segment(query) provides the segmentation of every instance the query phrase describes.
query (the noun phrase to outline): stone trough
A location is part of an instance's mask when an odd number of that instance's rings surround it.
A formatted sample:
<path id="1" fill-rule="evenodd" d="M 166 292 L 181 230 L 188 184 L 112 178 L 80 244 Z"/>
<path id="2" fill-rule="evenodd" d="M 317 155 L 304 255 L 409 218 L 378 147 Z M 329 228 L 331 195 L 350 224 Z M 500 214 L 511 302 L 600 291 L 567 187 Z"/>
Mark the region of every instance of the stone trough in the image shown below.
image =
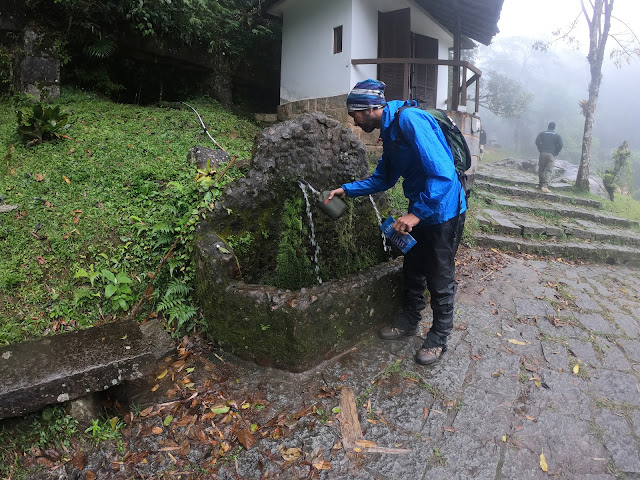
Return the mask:
<path id="1" fill-rule="evenodd" d="M 307 202 L 298 181 L 301 177 L 319 190 L 329 190 L 354 179 L 367 177 L 369 171 L 366 148 L 352 133 L 336 120 L 319 113 L 312 113 L 265 129 L 257 139 L 251 169 L 247 176 L 228 185 L 221 200 L 198 227 L 195 244 L 196 294 L 211 340 L 239 356 L 262 364 L 292 371 L 303 371 L 345 350 L 372 328 L 390 319 L 400 308 L 402 285 L 400 259 L 393 259 L 383 245 L 374 203 L 385 217 L 389 209 L 386 196 L 347 199 L 348 212 L 335 221 L 322 214 L 312 198 Z"/>

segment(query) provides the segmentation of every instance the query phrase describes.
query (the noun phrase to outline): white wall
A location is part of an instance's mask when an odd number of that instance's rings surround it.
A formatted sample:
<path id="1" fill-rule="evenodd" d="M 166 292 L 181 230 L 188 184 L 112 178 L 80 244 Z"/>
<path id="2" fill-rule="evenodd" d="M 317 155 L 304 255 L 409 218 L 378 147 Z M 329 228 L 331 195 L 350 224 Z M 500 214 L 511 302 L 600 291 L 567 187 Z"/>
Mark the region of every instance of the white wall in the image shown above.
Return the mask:
<path id="1" fill-rule="evenodd" d="M 330 97 L 346 93 L 350 90 L 350 54 L 352 31 L 351 0 L 290 0 L 282 5 L 283 18 L 280 101 L 288 102 L 312 98 Z M 337 54 L 333 54 L 334 28 L 343 25 L 343 52 Z"/>
<path id="2" fill-rule="evenodd" d="M 353 0 L 352 13 L 352 38 L 350 39 L 351 45 L 351 58 L 357 59 L 372 58 L 377 58 L 378 54 L 378 8 L 377 1 L 365 0 Z M 358 82 L 371 78 L 375 79 L 377 75 L 377 65 L 351 65 L 350 72 L 349 90 Z"/>
<path id="3" fill-rule="evenodd" d="M 277 13 L 283 12 L 281 76 L 280 98 L 282 102 L 335 96 L 348 93 L 355 83 L 370 78 L 377 78 L 377 65 L 350 65 L 351 58 L 376 58 L 378 49 L 378 11 L 386 12 L 411 7 L 411 28 L 413 32 L 438 39 L 440 59 L 448 59 L 448 49 L 453 46 L 453 37 L 412 0 L 287 0 L 277 6 Z M 446 108 L 448 84 L 448 67 L 438 67 L 438 82 L 437 108 Z M 333 55 L 333 28 L 343 25 L 343 52 Z"/>

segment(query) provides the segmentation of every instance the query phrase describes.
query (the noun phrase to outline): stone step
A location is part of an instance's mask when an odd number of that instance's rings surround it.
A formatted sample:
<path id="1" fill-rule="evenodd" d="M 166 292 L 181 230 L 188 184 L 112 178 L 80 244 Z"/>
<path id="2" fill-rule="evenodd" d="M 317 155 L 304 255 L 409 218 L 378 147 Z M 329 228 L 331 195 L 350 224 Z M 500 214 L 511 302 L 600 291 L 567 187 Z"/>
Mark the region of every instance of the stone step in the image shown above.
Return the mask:
<path id="1" fill-rule="evenodd" d="M 155 367 L 157 355 L 153 347 L 159 342 L 156 331 L 148 337 L 144 335 L 135 321 L 120 321 L 78 331 L 56 335 L 10 345 L 0 348 L 0 419 L 19 415 L 38 410 L 50 404 L 64 402 L 84 396 L 89 393 L 108 389 L 125 381 L 137 379 L 151 373 Z"/>
<path id="2" fill-rule="evenodd" d="M 581 243 L 569 241 L 545 242 L 531 240 L 520 237 L 516 238 L 496 235 L 476 233 L 472 236 L 476 244 L 510 251 L 572 259 L 615 265 L 624 265 L 636 267 L 640 267 L 640 248 L 618 245 L 613 245 L 598 243 Z"/>
<path id="3" fill-rule="evenodd" d="M 640 226 L 640 222 L 610 215 L 605 213 L 591 211 L 579 208 L 552 202 L 543 202 L 519 200 L 507 200 L 480 190 L 478 194 L 488 202 L 493 205 L 501 206 L 511 210 L 534 213 L 537 212 L 545 213 L 556 216 L 566 217 L 570 219 L 581 219 L 595 222 L 602 225 L 613 225 L 628 228 Z"/>
<path id="4" fill-rule="evenodd" d="M 595 200 L 558 194 L 554 192 L 550 193 L 544 193 L 534 188 L 525 188 L 514 186 L 508 186 L 502 185 L 488 181 L 478 180 L 477 174 L 474 183 L 474 188 L 490 191 L 492 193 L 498 193 L 513 196 L 541 199 L 560 203 L 578 205 L 598 209 L 602 208 L 602 202 Z"/>
<path id="5" fill-rule="evenodd" d="M 533 236 L 545 235 L 549 237 L 554 237 L 561 236 L 565 233 L 562 228 L 552 225 L 545 224 L 536 218 L 515 212 L 504 212 L 491 209 L 483 209 L 483 215 L 478 218 L 481 226 L 488 227 L 501 233 L 512 235 Z"/>
<path id="6" fill-rule="evenodd" d="M 483 209 L 481 215 L 477 216 L 480 225 L 494 232 L 509 235 L 558 237 L 565 236 L 569 239 L 579 239 L 598 242 L 634 246 L 640 246 L 640 234 L 632 231 L 609 228 L 589 221 L 577 219 L 563 222 L 558 226 L 547 224 L 536 217 L 517 212 L 508 212 L 489 209 Z"/>
<path id="7" fill-rule="evenodd" d="M 474 174 L 475 182 L 486 182 L 490 183 L 501 182 L 506 182 L 518 187 L 522 187 L 534 189 L 538 186 L 538 179 L 533 175 L 527 176 L 526 173 L 505 169 L 500 173 L 493 171 L 491 173 L 483 172 L 477 172 Z M 557 191 L 567 191 L 573 189 L 573 185 L 565 182 L 552 182 L 550 184 L 550 189 Z"/>

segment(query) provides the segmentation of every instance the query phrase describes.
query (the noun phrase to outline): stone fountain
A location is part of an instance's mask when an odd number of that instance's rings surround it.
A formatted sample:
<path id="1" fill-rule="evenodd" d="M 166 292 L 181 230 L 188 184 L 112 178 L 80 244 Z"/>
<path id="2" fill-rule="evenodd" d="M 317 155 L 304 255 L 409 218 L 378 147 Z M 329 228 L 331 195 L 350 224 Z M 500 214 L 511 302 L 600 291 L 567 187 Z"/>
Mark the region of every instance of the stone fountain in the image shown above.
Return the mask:
<path id="1" fill-rule="evenodd" d="M 266 128 L 257 138 L 250 170 L 245 177 L 227 185 L 221 199 L 198 227 L 195 241 L 196 295 L 210 339 L 239 356 L 261 364 L 293 371 L 303 371 L 347 349 L 369 330 L 392 318 L 400 310 L 402 286 L 400 259 L 391 259 L 384 248 L 373 203 L 385 215 L 389 208 L 385 195 L 347 199 L 347 213 L 335 221 L 320 212 L 311 193 L 301 188 L 301 178 L 319 190 L 329 190 L 354 179 L 367 177 L 369 171 L 367 151 L 363 143 L 338 121 L 319 113 L 313 113 Z"/>

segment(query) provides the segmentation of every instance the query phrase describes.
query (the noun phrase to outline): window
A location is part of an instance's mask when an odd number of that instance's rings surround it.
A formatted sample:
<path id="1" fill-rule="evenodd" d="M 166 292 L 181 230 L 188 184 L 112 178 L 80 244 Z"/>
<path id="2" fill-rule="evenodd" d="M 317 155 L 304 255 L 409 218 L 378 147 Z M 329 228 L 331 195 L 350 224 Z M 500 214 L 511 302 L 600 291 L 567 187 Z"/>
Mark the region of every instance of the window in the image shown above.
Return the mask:
<path id="1" fill-rule="evenodd" d="M 343 26 L 339 26 L 334 28 L 334 35 L 333 52 L 334 54 L 341 53 L 343 48 Z"/>

